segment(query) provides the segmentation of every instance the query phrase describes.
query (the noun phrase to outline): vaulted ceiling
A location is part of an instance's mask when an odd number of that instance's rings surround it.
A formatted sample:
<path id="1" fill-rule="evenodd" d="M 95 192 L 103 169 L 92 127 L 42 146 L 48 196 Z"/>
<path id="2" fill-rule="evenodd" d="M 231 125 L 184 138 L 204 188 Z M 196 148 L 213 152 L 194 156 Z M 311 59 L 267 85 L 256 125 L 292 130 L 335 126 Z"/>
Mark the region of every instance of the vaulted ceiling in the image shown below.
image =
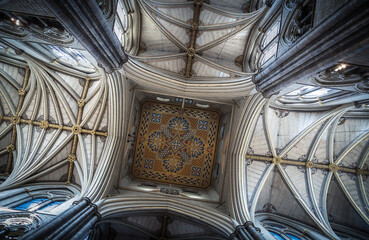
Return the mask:
<path id="1" fill-rule="evenodd" d="M 302 104 L 298 110 L 273 103 L 274 97 L 268 100 L 257 93 L 251 78 L 257 73 L 244 66 L 244 54 L 260 47 L 252 45 L 252 34 L 258 26 L 259 20 L 270 10 L 260 1 L 233 1 L 225 2 L 220 0 L 202 1 L 172 1 L 138 0 L 130 17 L 139 19 L 139 26 L 130 26 L 136 35 L 128 40 L 130 60 L 120 70 L 108 75 L 92 60 L 97 69 L 75 70 L 76 63 L 67 64 L 60 59 L 51 59 L 35 54 L 37 43 L 27 43 L 7 38 L 3 41 L 27 49 L 20 56 L 11 51 L 0 49 L 0 163 L 2 172 L 11 173 L 9 162 L 13 162 L 13 171 L 1 185 L 1 190 L 27 182 L 62 181 L 80 188 L 80 196 L 87 196 L 96 201 L 104 199 L 105 203 L 101 209 L 103 214 L 111 215 L 117 211 L 135 210 L 155 204 L 162 209 L 177 209 L 215 224 L 225 232 L 233 230 L 234 224 L 257 219 L 257 213 L 270 211 L 269 206 L 279 214 L 288 216 L 317 227 L 332 238 L 336 237 L 331 223 L 342 224 L 366 231 L 369 221 L 369 186 L 367 182 L 369 154 L 369 124 L 366 105 L 356 109 L 353 103 L 340 105 L 336 102 L 318 109 Z M 224 101 L 231 110 L 227 122 L 232 128 L 222 140 L 222 157 L 226 158 L 219 170 L 226 181 L 221 198 L 214 203 L 207 200 L 215 196 L 211 194 L 203 202 L 199 201 L 203 197 L 171 196 L 159 192 L 145 193 L 127 190 L 123 194 L 113 187 L 107 188 L 121 180 L 116 165 L 128 163 L 130 144 L 127 139 L 134 124 L 128 125 L 130 118 L 134 118 L 135 99 L 134 93 L 137 89 L 146 93 L 153 98 L 162 94 L 168 96 L 198 99 L 214 107 L 213 99 Z M 138 224 L 151 218 L 151 231 L 156 234 L 159 230 L 158 220 L 151 216 L 127 219 Z M 365 114 L 357 118 L 349 112 L 355 109 Z M 349 211 L 338 209 L 341 205 L 350 207 Z"/>

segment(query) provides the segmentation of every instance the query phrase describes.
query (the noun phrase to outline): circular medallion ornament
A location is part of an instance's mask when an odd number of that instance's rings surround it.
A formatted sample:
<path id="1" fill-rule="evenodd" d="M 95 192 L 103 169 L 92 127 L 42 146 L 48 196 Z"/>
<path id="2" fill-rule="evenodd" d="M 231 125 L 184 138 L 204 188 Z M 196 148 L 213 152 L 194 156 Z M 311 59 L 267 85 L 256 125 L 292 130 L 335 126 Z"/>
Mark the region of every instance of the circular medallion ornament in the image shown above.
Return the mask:
<path id="1" fill-rule="evenodd" d="M 282 160 L 279 156 L 275 156 L 277 157 L 273 157 L 273 163 L 276 165 L 280 164 Z"/>
<path id="2" fill-rule="evenodd" d="M 312 161 L 307 161 L 306 164 L 306 168 L 312 168 L 314 164 L 313 163 Z"/>
<path id="3" fill-rule="evenodd" d="M 15 146 L 11 144 L 7 146 L 6 149 L 9 153 L 14 151 L 15 150 Z"/>
<path id="4" fill-rule="evenodd" d="M 12 124 L 19 124 L 20 122 L 20 117 L 18 116 L 12 116 L 11 119 Z"/>
<path id="5" fill-rule="evenodd" d="M 79 99 L 78 101 L 78 105 L 79 107 L 83 107 L 85 105 L 85 101 L 83 99 Z"/>
<path id="6" fill-rule="evenodd" d="M 187 49 L 187 54 L 191 57 L 193 57 L 195 53 L 195 49 L 192 47 L 191 47 Z"/>
<path id="7" fill-rule="evenodd" d="M 26 93 L 25 89 L 19 89 L 18 91 L 19 95 L 23 96 L 23 95 L 27 94 Z"/>
<path id="8" fill-rule="evenodd" d="M 277 156 L 278 157 L 274 157 L 273 159 L 273 163 L 276 165 L 280 164 L 282 162 L 282 158 L 281 158 Z"/>
<path id="9" fill-rule="evenodd" d="M 70 162 L 74 162 L 76 160 L 76 156 L 74 154 L 70 154 L 68 157 L 68 161 Z"/>
<path id="10" fill-rule="evenodd" d="M 43 119 L 40 123 L 40 127 L 43 129 L 47 129 L 49 126 L 49 125 L 48 121 L 44 120 Z"/>
<path id="11" fill-rule="evenodd" d="M 339 167 L 338 166 L 338 165 L 334 163 L 330 163 L 332 164 L 329 164 L 329 170 L 332 172 L 337 172 Z"/>
<path id="12" fill-rule="evenodd" d="M 82 132 L 82 128 L 80 126 L 76 125 L 75 124 L 72 128 L 72 132 L 76 135 L 81 133 Z"/>

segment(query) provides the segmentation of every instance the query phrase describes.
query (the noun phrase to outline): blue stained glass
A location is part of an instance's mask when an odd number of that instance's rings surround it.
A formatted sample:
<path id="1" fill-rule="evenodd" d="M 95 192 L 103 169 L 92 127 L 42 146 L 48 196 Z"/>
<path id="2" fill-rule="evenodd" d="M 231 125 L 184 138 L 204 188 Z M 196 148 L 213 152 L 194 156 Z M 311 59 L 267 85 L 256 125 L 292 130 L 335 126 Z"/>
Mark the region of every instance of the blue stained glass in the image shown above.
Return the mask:
<path id="1" fill-rule="evenodd" d="M 63 203 L 63 201 L 57 201 L 53 202 L 47 205 L 40 209 L 38 209 L 40 210 L 38 211 L 49 212 Z"/>
<path id="2" fill-rule="evenodd" d="M 284 240 L 284 238 L 279 234 L 272 232 L 270 232 L 273 236 L 275 239 L 280 240 Z"/>
<path id="3" fill-rule="evenodd" d="M 27 202 L 17 206 L 12 209 L 21 210 L 28 210 L 35 207 L 36 206 L 49 199 L 45 198 L 35 198 L 37 199 L 33 199 Z"/>
<path id="4" fill-rule="evenodd" d="M 292 240 L 300 240 L 300 238 L 294 236 L 289 234 L 286 235 Z"/>

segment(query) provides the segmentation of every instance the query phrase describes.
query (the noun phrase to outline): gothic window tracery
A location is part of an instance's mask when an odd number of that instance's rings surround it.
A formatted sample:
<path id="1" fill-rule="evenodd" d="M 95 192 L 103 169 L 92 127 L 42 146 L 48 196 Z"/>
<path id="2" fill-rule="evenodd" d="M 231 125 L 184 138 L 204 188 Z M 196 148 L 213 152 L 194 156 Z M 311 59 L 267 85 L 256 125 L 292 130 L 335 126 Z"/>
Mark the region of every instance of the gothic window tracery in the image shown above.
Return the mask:
<path id="1" fill-rule="evenodd" d="M 68 62 L 71 62 L 82 63 L 82 65 L 91 67 L 92 66 L 91 64 L 83 54 L 79 51 L 75 49 L 71 48 L 65 48 L 51 45 L 47 45 L 52 54 L 58 59 L 61 60 Z"/>
<path id="2" fill-rule="evenodd" d="M 13 208 L 16 210 L 23 210 L 27 211 L 29 210 L 31 211 L 36 210 L 40 207 L 42 203 L 46 202 L 49 199 L 45 198 L 37 198 L 33 199 L 17 206 Z"/>
<path id="3" fill-rule="evenodd" d="M 266 221 L 263 223 L 265 224 L 264 226 L 275 239 L 280 240 L 284 240 L 288 239 L 292 240 L 296 240 L 309 239 L 305 237 L 300 237 L 304 235 L 304 234 L 296 229 L 289 226 L 283 225 L 282 224 L 278 222 L 278 223 Z"/>
<path id="4" fill-rule="evenodd" d="M 114 32 L 116 35 L 121 44 L 123 44 L 124 36 L 124 35 L 127 30 L 127 14 L 125 9 L 124 6 L 121 1 L 118 1 L 116 10 L 116 14 L 114 24 Z"/>
<path id="5" fill-rule="evenodd" d="M 275 58 L 277 52 L 278 46 L 278 39 L 280 27 L 280 18 L 278 18 L 278 20 L 268 29 L 262 42 L 261 48 L 263 55 L 262 53 L 261 61 L 261 65 L 263 65 L 273 58 Z"/>
<path id="6" fill-rule="evenodd" d="M 348 94 L 344 91 L 335 89 L 328 88 L 324 88 L 313 86 L 301 86 L 301 87 L 277 98 L 277 102 L 284 104 L 307 104 L 316 103 L 322 106 L 325 101 L 329 101 L 336 98 L 341 97 L 346 94 Z"/>

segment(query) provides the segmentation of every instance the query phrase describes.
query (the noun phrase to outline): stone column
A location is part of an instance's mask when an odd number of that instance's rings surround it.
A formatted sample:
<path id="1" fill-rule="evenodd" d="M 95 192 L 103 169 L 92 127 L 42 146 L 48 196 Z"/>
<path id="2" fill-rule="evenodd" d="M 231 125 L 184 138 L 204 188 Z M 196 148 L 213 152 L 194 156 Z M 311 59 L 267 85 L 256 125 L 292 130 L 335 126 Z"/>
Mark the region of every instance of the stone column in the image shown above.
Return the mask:
<path id="1" fill-rule="evenodd" d="M 101 217 L 97 211 L 97 207 L 94 203 L 93 205 L 88 198 L 84 198 L 84 199 L 77 203 L 73 205 L 63 213 L 57 216 L 51 221 L 42 226 L 27 233 L 19 239 L 27 240 L 50 239 L 54 240 L 71 239 L 76 235 L 80 236 L 87 235 L 88 231 L 93 228 L 94 223 Z"/>
<path id="2" fill-rule="evenodd" d="M 259 228 L 255 227 L 254 223 L 250 221 L 249 221 L 244 224 L 245 228 L 246 231 L 251 235 L 253 239 L 258 240 L 265 240 L 265 239 L 261 233 L 261 230 Z"/>
<path id="3" fill-rule="evenodd" d="M 125 53 L 121 44 L 111 28 L 99 7 L 97 1 L 89 0 L 41 0 L 46 5 L 59 21 L 66 29 L 70 33 L 77 39 L 78 39 L 90 54 L 96 59 L 100 66 L 104 68 L 106 72 L 110 73 L 115 69 L 120 68 L 124 63 L 128 61 L 128 57 Z"/>
<path id="4" fill-rule="evenodd" d="M 265 240 L 265 239 L 261 233 L 260 229 L 255 227 L 253 223 L 249 221 L 244 224 L 245 225 L 240 225 L 236 227 L 235 232 L 230 235 L 229 239 L 233 240 L 237 239 L 238 240 Z"/>

